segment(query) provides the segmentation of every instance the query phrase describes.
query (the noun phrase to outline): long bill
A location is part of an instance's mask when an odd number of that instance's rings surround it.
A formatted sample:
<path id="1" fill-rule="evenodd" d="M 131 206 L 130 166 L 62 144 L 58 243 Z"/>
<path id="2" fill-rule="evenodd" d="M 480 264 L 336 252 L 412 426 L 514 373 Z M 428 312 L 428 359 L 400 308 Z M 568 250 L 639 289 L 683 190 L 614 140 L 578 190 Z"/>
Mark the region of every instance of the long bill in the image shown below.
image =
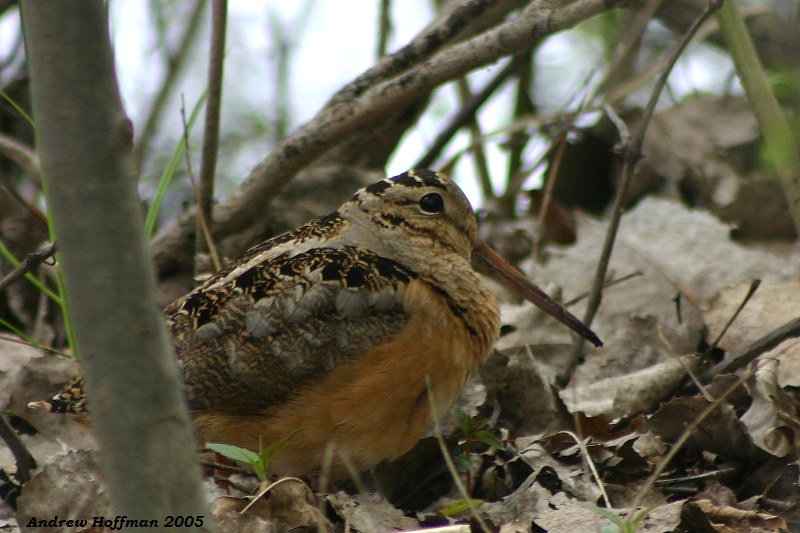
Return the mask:
<path id="1" fill-rule="evenodd" d="M 595 346 L 599 348 L 603 344 L 597 335 L 582 322 L 561 305 L 552 299 L 518 270 L 506 261 L 483 241 L 479 241 L 472 254 L 472 260 L 487 269 L 491 275 L 506 287 L 524 298 L 567 326 Z"/>

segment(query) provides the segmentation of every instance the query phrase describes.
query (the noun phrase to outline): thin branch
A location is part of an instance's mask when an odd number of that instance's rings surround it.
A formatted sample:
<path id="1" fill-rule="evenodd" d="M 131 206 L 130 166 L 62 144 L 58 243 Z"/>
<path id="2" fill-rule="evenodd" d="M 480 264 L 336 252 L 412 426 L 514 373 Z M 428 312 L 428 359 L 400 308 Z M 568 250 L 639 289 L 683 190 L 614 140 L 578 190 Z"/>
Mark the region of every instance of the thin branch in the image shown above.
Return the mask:
<path id="1" fill-rule="evenodd" d="M 551 165 L 545 185 L 541 206 L 533 241 L 533 246 L 534 256 L 537 260 L 541 260 L 541 253 L 546 227 L 547 216 L 552 200 L 554 187 L 567 145 L 567 132 L 564 132 L 561 136 Z"/>
<path id="2" fill-rule="evenodd" d="M 430 380 L 430 376 L 426 375 L 427 399 L 433 422 L 433 431 L 443 457 L 452 479 L 462 499 L 467 505 L 469 512 L 481 528 L 484 533 L 488 533 L 490 529 L 480 514 L 478 514 L 476 506 L 473 502 L 469 492 L 462 482 L 455 464 L 449 451 L 442 431 L 440 417 L 441 417 L 440 406 L 437 406 L 434 400 Z"/>
<path id="3" fill-rule="evenodd" d="M 795 337 L 800 337 L 800 316 L 790 321 L 757 339 L 742 349 L 732 353 L 723 361 L 713 367 L 702 375 L 700 381 L 707 383 L 716 375 L 723 373 L 731 373 L 745 366 L 764 353 L 776 347 L 787 339 Z"/>
<path id="4" fill-rule="evenodd" d="M 27 449 L 17 433 L 10 425 L 1 411 L 0 413 L 0 438 L 7 446 L 16 461 L 17 467 L 16 477 L 21 484 L 24 484 L 31 479 L 31 473 L 37 466 L 34 458 Z"/>
<path id="5" fill-rule="evenodd" d="M 386 56 L 389 36 L 392 30 L 391 11 L 391 0 L 381 0 L 380 4 L 378 22 L 378 37 L 376 47 L 376 58 L 380 59 Z"/>
<path id="6" fill-rule="evenodd" d="M 39 250 L 28 254 L 20 264 L 0 280 L 0 292 L 32 271 L 55 254 L 57 246 L 55 242 Z"/>
<path id="7" fill-rule="evenodd" d="M 211 238 L 209 227 L 213 225 L 212 213 L 214 190 L 214 182 L 219 145 L 220 115 L 226 34 L 227 0 L 212 0 L 211 32 L 207 89 L 207 100 L 198 193 L 198 205 L 199 213 L 195 244 L 197 253 L 209 251 L 216 271 L 221 270 L 221 263 Z"/>
<path id="8" fill-rule="evenodd" d="M 26 144 L 10 136 L 0 133 L 0 153 L 12 160 L 22 169 L 24 173 L 34 179 L 37 183 L 41 183 L 41 171 L 38 157 L 34 149 Z"/>
<path id="9" fill-rule="evenodd" d="M 463 30 L 465 26 L 485 15 L 495 2 L 495 0 L 471 0 L 460 5 L 442 20 L 426 29 L 413 39 L 411 43 L 395 53 L 385 57 L 374 66 L 363 73 L 336 93 L 331 99 L 327 107 L 336 102 L 346 101 L 359 96 L 368 88 L 397 75 L 412 66 L 420 63 L 451 40 Z"/>
<path id="10" fill-rule="evenodd" d="M 730 386 L 714 401 L 709 404 L 692 422 L 688 424 L 678 439 L 672 446 L 665 456 L 659 462 L 645 483 L 639 490 L 633 502 L 630 507 L 633 509 L 638 509 L 663 472 L 665 471 L 679 451 L 681 450 L 692 434 L 700 425 L 728 397 L 745 382 L 752 374 L 752 369 L 742 376 L 734 383 Z"/>
<path id="11" fill-rule="evenodd" d="M 474 113 L 468 122 L 472 143 L 471 143 L 475 169 L 482 192 L 484 200 L 491 200 L 495 198 L 494 192 L 484 146 L 484 136 L 476 115 Z M 473 97 L 467 77 L 462 77 L 457 80 L 457 88 L 462 105 L 465 105 L 472 101 Z"/>
<path id="12" fill-rule="evenodd" d="M 289 57 L 289 47 L 286 31 L 276 9 L 270 11 L 269 24 L 269 31 L 272 41 L 270 57 L 270 61 L 274 68 L 274 104 L 272 104 L 275 114 L 270 135 L 272 143 L 277 144 L 286 137 L 288 128 L 289 114 L 289 85 L 290 81 L 289 70 L 290 66 Z"/>
<path id="13" fill-rule="evenodd" d="M 604 282 L 623 211 L 628 188 L 636 167 L 640 158 L 645 135 L 660 95 L 676 62 L 699 28 L 722 4 L 722 0 L 711 0 L 706 8 L 681 39 L 676 48 L 671 52 L 669 61 L 656 82 L 647 105 L 644 109 L 637 131 L 632 137 L 630 142 L 623 146 L 624 162 L 621 181 L 615 198 L 612 216 L 602 249 L 583 321 L 590 328 L 602 300 Z M 582 356 L 584 340 L 577 339 L 572 355 L 572 362 L 562 378 L 565 382 L 569 381 L 573 369 Z"/>
<path id="14" fill-rule="evenodd" d="M 180 73 L 187 60 L 190 51 L 198 34 L 207 0 L 200 0 L 196 4 L 186 24 L 185 31 L 181 37 L 179 46 L 174 55 L 170 57 L 167 63 L 167 72 L 159 91 L 151 105 L 150 112 L 138 137 L 135 149 L 135 159 L 140 169 L 150 143 L 155 134 L 168 99 L 175 93 L 174 88 Z"/>
<path id="15" fill-rule="evenodd" d="M 337 96 L 312 119 L 284 141 L 261 162 L 227 200 L 215 205 L 215 238 L 223 237 L 249 224 L 263 215 L 265 206 L 296 173 L 353 133 L 378 124 L 387 114 L 425 98 L 436 86 L 461 76 L 473 69 L 532 46 L 544 36 L 567 28 L 626 1 L 624 0 L 578 0 L 564 7 L 549 10 L 544 2 L 533 2 L 518 16 L 476 36 L 453 45 L 393 79 L 380 83 L 349 99 L 341 99 Z M 169 270 L 185 257 L 189 245 L 187 237 L 194 229 L 195 211 L 190 211 L 158 234 L 153 245 L 154 256 L 160 271 Z"/>
<path id="16" fill-rule="evenodd" d="M 412 168 L 428 168 L 439 156 L 444 147 L 448 144 L 457 131 L 474 119 L 476 112 L 501 85 L 519 68 L 520 64 L 525 58 L 524 54 L 519 54 L 511 61 L 474 96 L 471 100 L 461 107 L 440 132 L 431 144 L 425 154 L 414 164 Z"/>
<path id="17" fill-rule="evenodd" d="M 596 87 L 595 94 L 606 94 L 610 88 L 615 87 L 628 76 L 629 72 L 635 65 L 645 31 L 648 27 L 654 13 L 660 6 L 663 0 L 648 0 L 644 6 L 636 12 L 632 20 L 624 29 L 621 41 L 605 70 L 605 74 L 602 81 Z M 588 99 L 594 101 L 594 95 Z"/>
<path id="18" fill-rule="evenodd" d="M 712 351 L 715 350 L 719 343 L 733 323 L 758 289 L 761 283 L 760 279 L 752 280 L 747 293 L 738 307 L 714 340 L 702 354 L 707 358 Z"/>
<path id="19" fill-rule="evenodd" d="M 179 376 L 163 315 L 158 311 L 155 278 L 145 236 L 141 206 L 136 193 L 131 124 L 124 111 L 116 77 L 105 3 L 100 0 L 73 2 L 63 1 L 21 3 L 31 84 L 31 103 L 36 122 L 36 137 L 43 173 L 54 179 L 48 181 L 47 198 L 58 237 L 64 287 L 89 397 L 92 401 L 92 424 L 105 460 L 101 464 L 114 511 L 131 516 L 210 515 L 200 489 L 200 468 L 186 451 L 194 447 L 188 410 L 178 386 Z M 215 525 L 208 521 L 195 529 L 214 531 Z"/>
<path id="20" fill-rule="evenodd" d="M 520 130 L 511 133 L 506 143 L 508 154 L 508 164 L 506 174 L 506 186 L 499 203 L 499 207 L 505 216 L 512 218 L 516 218 L 517 193 L 521 190 L 527 176 L 520 173 L 523 166 L 523 155 L 530 138 L 529 132 L 525 130 Z M 517 120 L 534 114 L 534 105 L 531 100 L 530 93 L 533 80 L 533 60 L 529 50 L 524 55 L 524 60 L 519 63 L 518 67 L 514 72 L 516 83 L 513 114 L 513 120 Z"/>
<path id="21" fill-rule="evenodd" d="M 38 157 L 33 149 L 21 141 L 0 133 L 0 154 L 4 155 L 13 161 L 22 169 L 24 173 L 31 177 L 37 184 L 41 185 L 41 171 Z M 37 220 L 45 227 L 48 225 L 47 218 L 38 207 L 20 195 L 16 188 L 10 184 L 8 178 L 4 175 L 0 177 L 0 187 L 2 187 Z"/>
<path id="22" fill-rule="evenodd" d="M 197 249 L 204 249 L 198 243 L 203 244 L 207 244 L 212 261 L 212 266 L 216 272 L 221 269 L 221 265 L 214 241 L 211 233 L 209 225 L 203 213 L 199 212 L 197 219 L 196 235 L 195 242 L 195 277 L 206 274 L 205 269 L 200 267 L 197 260 Z M 186 114 L 186 110 L 183 95 L 181 95 L 181 116 L 183 128 L 183 145 L 185 148 L 183 155 L 186 165 L 186 171 L 191 187 L 196 206 L 201 204 L 199 187 L 192 168 L 191 153 L 189 134 L 191 118 L 187 123 Z"/>

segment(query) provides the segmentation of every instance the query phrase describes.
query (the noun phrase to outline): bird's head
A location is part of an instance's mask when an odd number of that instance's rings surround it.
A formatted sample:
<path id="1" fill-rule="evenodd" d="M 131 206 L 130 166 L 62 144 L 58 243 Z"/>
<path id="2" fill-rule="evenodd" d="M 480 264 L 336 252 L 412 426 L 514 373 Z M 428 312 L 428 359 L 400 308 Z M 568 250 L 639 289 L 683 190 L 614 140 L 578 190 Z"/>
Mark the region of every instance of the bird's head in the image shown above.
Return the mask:
<path id="1" fill-rule="evenodd" d="M 341 245 L 361 246 L 400 263 L 419 273 L 430 272 L 440 275 L 450 275 L 448 264 L 463 261 L 479 264 L 500 282 L 521 296 L 535 304 L 597 346 L 602 345 L 600 339 L 579 320 L 550 298 L 516 269 L 506 262 L 478 237 L 476 220 L 471 205 L 461 189 L 447 176 L 428 170 L 412 170 L 394 177 L 382 180 L 360 190 L 338 211 L 357 231 L 350 232 Z"/>

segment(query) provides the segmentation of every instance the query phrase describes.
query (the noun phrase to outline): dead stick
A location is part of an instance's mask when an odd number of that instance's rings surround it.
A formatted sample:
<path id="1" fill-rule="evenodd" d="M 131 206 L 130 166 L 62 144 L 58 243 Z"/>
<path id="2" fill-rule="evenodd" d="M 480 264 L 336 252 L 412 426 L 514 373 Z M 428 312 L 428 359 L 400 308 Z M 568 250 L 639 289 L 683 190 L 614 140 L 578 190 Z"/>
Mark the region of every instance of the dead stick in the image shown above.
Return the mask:
<path id="1" fill-rule="evenodd" d="M 745 366 L 764 353 L 774 348 L 789 338 L 800 337 L 800 316 L 781 326 L 757 339 L 742 349 L 733 353 L 723 361 L 719 363 L 703 374 L 700 378 L 701 382 L 708 383 L 715 375 L 733 372 Z"/>
<path id="2" fill-rule="evenodd" d="M 36 461 L 27 449 L 17 434 L 7 421 L 4 415 L 0 412 L 0 438 L 5 442 L 15 459 L 17 466 L 16 478 L 23 484 L 31 479 L 31 471 L 36 468 Z"/>
<path id="3" fill-rule="evenodd" d="M 30 253 L 22 262 L 0 281 L 0 292 L 27 274 L 33 271 L 37 266 L 53 256 L 56 251 L 56 243 L 52 243 L 43 249 Z"/>
<path id="4" fill-rule="evenodd" d="M 682 38 L 677 47 L 672 51 L 669 61 L 656 82 L 647 105 L 644 109 L 640 124 L 630 143 L 625 143 L 623 150 L 624 161 L 623 176 L 615 198 L 613 212 L 599 261 L 583 322 L 590 328 L 602 300 L 602 291 L 621 218 L 628 189 L 637 164 L 642 155 L 644 137 L 655 109 L 657 102 L 672 69 L 680 56 L 700 27 L 722 4 L 722 0 L 712 0 Z M 562 383 L 568 383 L 575 366 L 582 357 L 584 343 L 582 339 L 578 339 L 573 350 L 571 363 L 559 380 Z"/>
<path id="5" fill-rule="evenodd" d="M 226 34 L 227 0 L 212 0 L 212 27 L 210 43 L 207 90 L 208 95 L 205 119 L 198 193 L 198 215 L 195 247 L 198 254 L 208 249 L 211 256 L 215 271 L 220 270 L 222 266 L 211 236 L 210 228 L 213 224 L 212 214 L 214 183 L 219 145 L 220 115 Z"/>

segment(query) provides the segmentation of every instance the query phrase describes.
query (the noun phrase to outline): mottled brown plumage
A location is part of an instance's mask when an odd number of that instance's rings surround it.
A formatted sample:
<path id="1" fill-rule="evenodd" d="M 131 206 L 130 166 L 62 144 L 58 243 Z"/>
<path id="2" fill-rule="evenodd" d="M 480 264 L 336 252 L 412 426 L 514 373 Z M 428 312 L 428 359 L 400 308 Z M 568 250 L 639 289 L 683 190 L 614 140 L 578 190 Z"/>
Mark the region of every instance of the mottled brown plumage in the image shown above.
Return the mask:
<path id="1" fill-rule="evenodd" d="M 470 265 L 474 253 L 494 266 L 514 285 L 530 283 L 494 256 L 478 239 L 475 218 L 466 197 L 448 177 L 429 171 L 411 171 L 361 189 L 337 211 L 256 246 L 165 311 L 196 432 L 204 442 L 222 442 L 257 449 L 260 437 L 266 444 L 301 429 L 275 460 L 275 471 L 285 474 L 310 473 L 320 469 L 327 446 L 333 450 L 333 475 L 344 475 L 343 461 L 363 470 L 404 453 L 426 432 L 434 415 L 431 404 L 440 415 L 454 402 L 470 372 L 489 356 L 499 329 L 499 304 Z M 65 411 L 79 411 L 74 388 L 71 395 L 37 403 L 37 407 Z M 533 298 L 572 327 L 580 329 L 578 321 L 533 288 Z"/>

